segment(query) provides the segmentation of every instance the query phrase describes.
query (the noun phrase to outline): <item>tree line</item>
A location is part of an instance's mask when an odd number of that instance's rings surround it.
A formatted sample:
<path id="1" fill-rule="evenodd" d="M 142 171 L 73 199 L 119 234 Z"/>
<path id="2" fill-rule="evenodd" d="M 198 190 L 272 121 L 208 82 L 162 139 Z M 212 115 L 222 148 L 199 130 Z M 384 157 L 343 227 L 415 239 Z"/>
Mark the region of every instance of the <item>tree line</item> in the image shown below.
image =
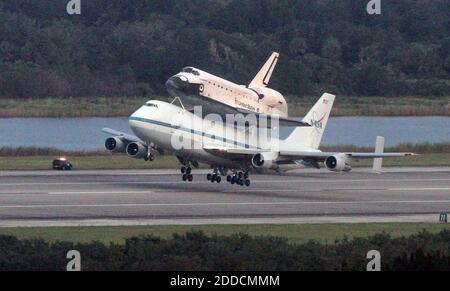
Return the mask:
<path id="1" fill-rule="evenodd" d="M 449 251 L 450 231 L 444 230 L 439 233 L 433 234 L 424 231 L 409 237 L 394 238 L 384 232 L 367 238 L 346 239 L 329 244 L 323 244 L 313 241 L 299 245 L 287 243 L 287 239 L 268 236 L 253 237 L 245 234 L 238 234 L 226 236 L 207 236 L 201 232 L 189 232 L 183 235 L 175 235 L 168 239 L 151 236 L 145 236 L 130 238 L 122 245 L 112 243 L 108 245 L 98 242 L 80 244 L 59 241 L 51 243 L 41 240 L 20 240 L 11 236 L 0 235 L 0 271 L 25 270 L 49 270 L 64 271 L 69 261 L 66 257 L 67 251 L 74 250 L 80 252 L 81 270 L 89 271 L 98 270 L 119 270 L 130 271 L 134 270 L 185 271 L 343 271 L 366 271 L 368 263 L 367 253 L 372 250 L 377 250 L 381 256 L 381 271 L 450 271 L 450 260 Z"/>
<path id="2" fill-rule="evenodd" d="M 81 15 L 67 15 L 65 1 L 0 0 L 0 97 L 6 98 L 101 96 L 136 96 L 167 95 L 164 86 L 166 80 L 185 66 L 193 66 L 247 85 L 273 50 L 280 52 L 281 57 L 270 85 L 285 94 L 295 96 L 318 95 L 324 91 L 353 96 L 450 96 L 450 18 L 448 14 L 450 0 L 401 0 L 383 1 L 381 15 L 369 15 L 366 10 L 367 0 L 327 0 L 319 1 L 297 0 L 98 0 L 82 1 Z"/>

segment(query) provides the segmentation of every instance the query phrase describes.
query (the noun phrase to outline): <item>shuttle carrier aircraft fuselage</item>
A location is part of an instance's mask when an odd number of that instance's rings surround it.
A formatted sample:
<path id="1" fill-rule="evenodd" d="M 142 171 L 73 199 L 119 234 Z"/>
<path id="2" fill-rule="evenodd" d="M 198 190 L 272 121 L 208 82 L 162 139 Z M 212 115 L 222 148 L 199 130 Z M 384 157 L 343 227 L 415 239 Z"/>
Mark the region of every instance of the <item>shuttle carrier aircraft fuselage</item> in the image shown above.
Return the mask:
<path id="1" fill-rule="evenodd" d="M 271 172 L 278 172 L 301 167 L 308 167 L 319 168 L 322 163 L 331 171 L 350 171 L 352 159 L 392 157 L 408 156 L 412 153 L 367 153 L 345 152 L 323 152 L 318 149 L 331 112 L 335 96 L 325 93 L 310 110 L 303 120 L 301 126 L 293 127 L 289 135 L 283 138 L 272 134 L 268 135 L 266 130 L 259 128 L 251 134 L 246 127 L 237 127 L 228 122 L 220 123 L 198 116 L 183 108 L 161 101 L 149 101 L 129 117 L 130 126 L 136 136 L 129 135 L 107 128 L 103 130 L 112 135 L 105 143 L 106 148 L 112 152 L 125 152 L 131 157 L 152 160 L 154 150 L 174 154 L 182 165 L 181 169 L 183 181 L 192 181 L 191 166 L 198 168 L 198 162 L 209 164 L 214 171 L 206 176 L 208 180 L 214 182 L 221 182 L 221 176 L 227 176 L 227 181 L 233 184 L 250 186 L 249 173 L 253 170 Z"/>

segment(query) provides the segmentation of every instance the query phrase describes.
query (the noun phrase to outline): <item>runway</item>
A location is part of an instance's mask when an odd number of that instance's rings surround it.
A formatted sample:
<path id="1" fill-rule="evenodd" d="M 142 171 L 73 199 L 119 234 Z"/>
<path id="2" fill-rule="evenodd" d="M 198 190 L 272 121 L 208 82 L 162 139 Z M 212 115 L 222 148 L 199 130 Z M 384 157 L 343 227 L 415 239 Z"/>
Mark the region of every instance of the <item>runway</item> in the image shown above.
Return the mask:
<path id="1" fill-rule="evenodd" d="M 282 175 L 251 175 L 252 187 L 242 187 L 223 182 L 219 184 L 210 182 L 205 179 L 206 170 L 195 171 L 193 183 L 183 182 L 177 170 L 87 171 L 59 172 L 50 171 L 36 172 L 0 172 L 0 226 L 96 225 L 175 224 L 257 223 L 361 222 L 428 221 L 438 222 L 439 212 L 450 212 L 450 168 L 386 168 L 382 174 L 374 174 L 368 169 L 356 169 L 349 173 L 335 173 L 324 170 L 302 170 Z"/>

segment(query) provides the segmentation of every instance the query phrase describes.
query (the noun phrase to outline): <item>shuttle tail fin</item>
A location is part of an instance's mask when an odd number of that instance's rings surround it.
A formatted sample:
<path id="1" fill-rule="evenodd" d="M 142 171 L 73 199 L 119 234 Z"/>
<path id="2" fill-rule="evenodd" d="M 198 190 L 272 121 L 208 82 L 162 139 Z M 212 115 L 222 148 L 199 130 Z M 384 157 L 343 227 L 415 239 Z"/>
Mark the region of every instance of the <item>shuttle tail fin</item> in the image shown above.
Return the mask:
<path id="1" fill-rule="evenodd" d="M 249 85 L 250 88 L 259 87 L 265 87 L 267 86 L 269 82 L 274 69 L 277 63 L 279 57 L 278 53 L 274 52 L 263 66 L 255 77 L 251 82 Z"/>
<path id="2" fill-rule="evenodd" d="M 288 142 L 292 142 L 309 148 L 318 149 L 324 132 L 332 109 L 335 98 L 335 95 L 324 93 L 321 97 L 307 114 L 302 121 L 311 125 L 311 127 L 298 127 L 291 133 L 287 139 Z"/>

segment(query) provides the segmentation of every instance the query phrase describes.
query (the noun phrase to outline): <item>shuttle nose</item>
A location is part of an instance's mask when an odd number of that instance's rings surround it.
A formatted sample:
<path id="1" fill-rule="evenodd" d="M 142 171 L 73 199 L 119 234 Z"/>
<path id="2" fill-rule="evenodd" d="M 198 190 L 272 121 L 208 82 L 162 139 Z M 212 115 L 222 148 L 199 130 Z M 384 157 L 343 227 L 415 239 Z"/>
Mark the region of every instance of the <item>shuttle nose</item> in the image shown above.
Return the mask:
<path id="1" fill-rule="evenodd" d="M 172 76 L 172 77 L 168 79 L 165 85 L 167 90 L 182 90 L 188 88 L 189 84 L 189 83 L 186 77 L 184 76 Z"/>

